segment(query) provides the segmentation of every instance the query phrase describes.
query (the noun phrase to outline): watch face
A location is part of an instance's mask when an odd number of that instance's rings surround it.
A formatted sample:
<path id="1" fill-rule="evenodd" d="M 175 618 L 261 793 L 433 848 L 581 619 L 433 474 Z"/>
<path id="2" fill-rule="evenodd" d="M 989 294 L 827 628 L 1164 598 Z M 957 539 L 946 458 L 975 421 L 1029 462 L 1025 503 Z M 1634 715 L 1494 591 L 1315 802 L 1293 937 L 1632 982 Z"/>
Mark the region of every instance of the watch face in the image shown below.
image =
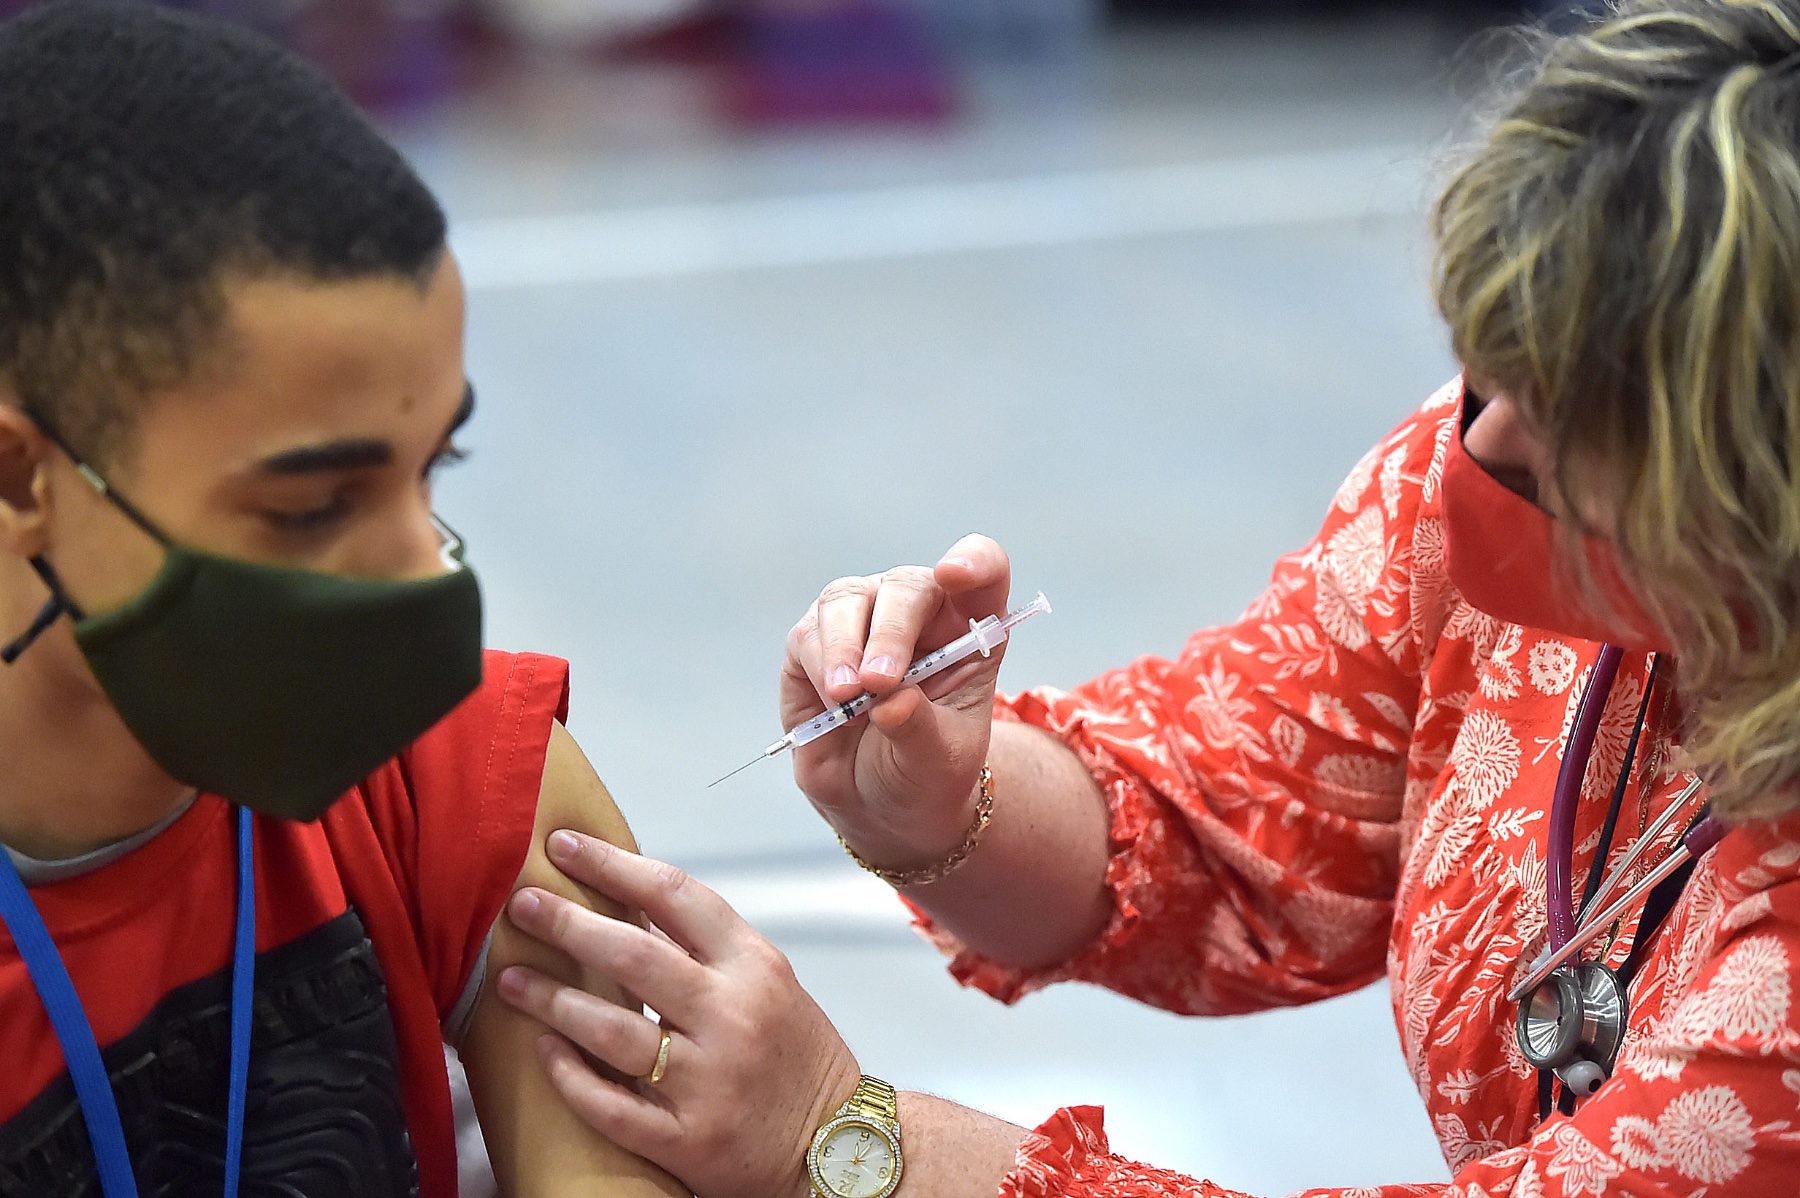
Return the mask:
<path id="1" fill-rule="evenodd" d="M 900 1163 L 897 1145 L 883 1129 L 853 1116 L 829 1123 L 820 1138 L 812 1162 L 815 1183 L 833 1198 L 886 1198 L 897 1185 Z"/>

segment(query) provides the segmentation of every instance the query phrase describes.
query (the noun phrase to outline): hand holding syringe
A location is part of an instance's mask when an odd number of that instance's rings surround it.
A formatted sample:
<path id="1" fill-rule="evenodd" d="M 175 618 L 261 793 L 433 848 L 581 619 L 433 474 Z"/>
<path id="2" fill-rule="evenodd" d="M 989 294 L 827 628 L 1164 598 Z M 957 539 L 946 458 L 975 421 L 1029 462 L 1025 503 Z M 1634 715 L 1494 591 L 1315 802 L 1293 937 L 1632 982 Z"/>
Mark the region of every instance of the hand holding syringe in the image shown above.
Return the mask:
<path id="1" fill-rule="evenodd" d="M 918 684 L 979 653 L 985 657 L 1006 640 L 1013 628 L 1034 614 L 1052 610 L 1046 596 L 1040 591 L 1030 603 L 1003 616 L 989 616 L 981 620 L 970 620 L 970 632 L 915 661 L 902 675 L 901 684 Z M 799 747 L 847 725 L 868 712 L 882 697 L 865 691 L 854 698 L 827 710 L 795 727 L 753 759 L 711 784 L 715 786 L 757 762 Z"/>

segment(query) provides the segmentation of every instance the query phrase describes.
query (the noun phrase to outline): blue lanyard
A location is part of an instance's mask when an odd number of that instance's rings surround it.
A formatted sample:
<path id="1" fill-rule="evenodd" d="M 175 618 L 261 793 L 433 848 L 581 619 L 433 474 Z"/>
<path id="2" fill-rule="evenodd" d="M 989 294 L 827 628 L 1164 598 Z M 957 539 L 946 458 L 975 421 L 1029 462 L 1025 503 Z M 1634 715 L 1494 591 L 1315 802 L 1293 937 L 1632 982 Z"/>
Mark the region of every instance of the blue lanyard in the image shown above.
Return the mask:
<path id="1" fill-rule="evenodd" d="M 65 1057 L 92 1145 L 104 1198 L 136 1198 L 137 1188 L 115 1098 L 89 1022 L 56 947 L 9 855 L 0 851 L 0 916 L 13 938 L 48 1015 Z M 248 809 L 237 808 L 237 905 L 232 963 L 229 1092 L 224 1187 L 225 1198 L 237 1198 L 246 1101 L 255 954 L 255 917 L 252 818 Z"/>

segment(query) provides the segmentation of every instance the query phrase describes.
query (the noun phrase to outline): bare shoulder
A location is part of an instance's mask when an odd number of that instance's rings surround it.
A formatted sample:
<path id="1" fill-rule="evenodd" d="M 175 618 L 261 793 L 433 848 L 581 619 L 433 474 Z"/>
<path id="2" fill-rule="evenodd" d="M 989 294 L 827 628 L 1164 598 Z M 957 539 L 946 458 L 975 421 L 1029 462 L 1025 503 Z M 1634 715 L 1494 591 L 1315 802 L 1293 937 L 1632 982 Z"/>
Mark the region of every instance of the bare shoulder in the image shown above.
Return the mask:
<path id="1" fill-rule="evenodd" d="M 585 833 L 636 852 L 637 844 L 622 812 L 574 737 L 559 723 L 553 725 L 540 792 L 531 853 L 544 864 L 537 873 L 562 877 L 543 857 L 544 844 L 550 833 L 564 828 Z M 532 873 L 532 860 L 528 857 L 524 873 Z M 563 887 L 548 887 L 568 893 L 566 878 Z M 534 879 L 532 884 L 545 885 Z"/>
<path id="2" fill-rule="evenodd" d="M 495 996 L 491 982 L 507 966 L 523 964 L 617 1004 L 639 1009 L 636 1003 L 610 982 L 585 974 L 560 954 L 517 931 L 503 914 L 496 924 L 489 956 L 488 976 L 461 1051 L 501 1192 L 510 1195 L 583 1195 L 602 1192 L 622 1198 L 649 1198 L 690 1193 L 660 1170 L 603 1139 L 565 1106 L 539 1065 L 534 1043 L 545 1030 Z M 571 881 L 551 864 L 544 851 L 548 837 L 560 828 L 579 831 L 634 850 L 637 846 L 623 814 L 573 737 L 557 723 L 549 743 L 530 848 L 515 887 L 533 886 L 552 891 L 615 918 L 635 918 L 635 914 Z"/>

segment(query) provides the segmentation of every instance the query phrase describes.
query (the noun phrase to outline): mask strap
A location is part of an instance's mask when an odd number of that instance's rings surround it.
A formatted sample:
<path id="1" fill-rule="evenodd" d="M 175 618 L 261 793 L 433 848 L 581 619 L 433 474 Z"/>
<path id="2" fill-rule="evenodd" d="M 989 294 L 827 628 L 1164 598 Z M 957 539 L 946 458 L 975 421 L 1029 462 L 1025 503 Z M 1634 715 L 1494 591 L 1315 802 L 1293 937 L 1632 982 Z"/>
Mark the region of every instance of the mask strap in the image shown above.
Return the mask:
<path id="1" fill-rule="evenodd" d="M 0 663 L 11 665 L 53 624 L 65 613 L 77 620 L 84 619 L 84 613 L 67 594 L 58 575 L 47 559 L 40 555 L 30 559 L 30 564 L 50 590 L 50 597 L 24 632 L 0 649 Z"/>
<path id="2" fill-rule="evenodd" d="M 47 559 L 40 555 L 30 559 L 30 564 L 50 591 L 50 597 L 25 631 L 0 649 L 0 664 L 11 665 L 58 619 L 65 613 L 75 620 L 85 619 L 85 613 L 68 595 L 59 576 Z M 85 482 L 129 520 L 165 548 L 171 545 L 170 539 L 133 504 L 115 491 L 105 479 L 84 460 L 48 420 L 28 406 L 23 410 L 48 440 L 67 456 Z"/>
<path id="3" fill-rule="evenodd" d="M 106 479 L 88 464 L 53 426 L 39 414 L 27 408 L 26 413 L 48 440 L 67 456 L 85 482 L 139 528 L 165 548 L 171 545 L 170 539 L 145 515 L 132 503 L 113 489 Z"/>

